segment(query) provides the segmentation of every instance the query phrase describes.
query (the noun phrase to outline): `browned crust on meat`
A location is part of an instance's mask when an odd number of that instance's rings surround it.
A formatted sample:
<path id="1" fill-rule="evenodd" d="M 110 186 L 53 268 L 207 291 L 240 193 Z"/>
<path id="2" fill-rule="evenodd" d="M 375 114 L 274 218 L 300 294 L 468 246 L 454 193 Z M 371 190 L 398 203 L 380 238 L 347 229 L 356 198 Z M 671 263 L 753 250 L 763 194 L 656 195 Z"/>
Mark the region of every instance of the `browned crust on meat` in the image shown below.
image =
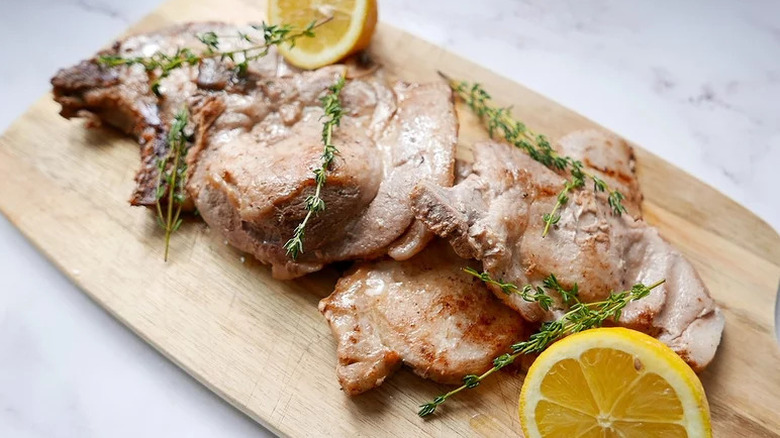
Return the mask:
<path id="1" fill-rule="evenodd" d="M 425 250 L 409 260 L 401 262 L 387 260 L 361 263 L 352 268 L 338 282 L 333 293 L 319 302 L 319 309 L 329 323 L 338 344 L 338 360 L 337 373 L 342 387 L 350 396 L 376 387 L 402 362 L 421 377 L 447 384 L 459 384 L 465 374 L 479 374 L 490 368 L 494 357 L 507 351 L 512 343 L 526 338 L 528 333 L 521 317 L 502 305 L 485 287 L 483 282 L 461 271 L 466 266 L 477 266 L 459 258 L 441 241 L 434 241 Z"/>

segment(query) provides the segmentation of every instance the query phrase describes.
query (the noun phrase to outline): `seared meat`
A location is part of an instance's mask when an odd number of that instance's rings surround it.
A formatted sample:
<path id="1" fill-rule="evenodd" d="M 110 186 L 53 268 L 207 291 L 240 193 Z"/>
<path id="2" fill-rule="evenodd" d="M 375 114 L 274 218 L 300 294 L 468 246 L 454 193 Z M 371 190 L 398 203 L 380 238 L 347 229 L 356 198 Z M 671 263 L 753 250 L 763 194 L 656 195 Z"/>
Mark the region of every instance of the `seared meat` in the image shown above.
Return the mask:
<path id="1" fill-rule="evenodd" d="M 96 57 L 60 71 L 52 80 L 54 99 L 62 105 L 61 115 L 67 118 L 86 117 L 93 126 L 104 123 L 136 138 L 142 146 L 141 153 L 142 166 L 136 176 L 136 188 L 131 197 L 131 204 L 153 206 L 156 202 L 155 194 L 158 183 L 157 160 L 169 153 L 166 137 L 175 113 L 188 105 L 188 101 L 197 93 L 207 90 L 213 91 L 232 86 L 232 91 L 241 92 L 241 84 L 251 83 L 251 78 L 260 75 L 268 77 L 277 73 L 280 58 L 273 51 L 267 56 L 251 63 L 247 76 L 239 79 L 225 63 L 208 62 L 194 66 L 185 66 L 172 71 L 170 75 L 160 81 L 159 96 L 152 91 L 151 84 L 154 79 L 141 65 L 107 67 L 99 64 Z M 179 48 L 191 48 L 196 52 L 206 47 L 196 39 L 198 34 L 210 31 L 233 36 L 239 30 L 262 40 L 262 35 L 248 27 L 244 28 L 218 23 L 194 23 L 174 26 L 155 32 L 132 36 L 117 42 L 109 49 L 102 51 L 98 55 L 117 55 L 126 58 L 152 55 L 157 52 L 173 55 Z M 228 38 L 220 48 L 227 50 L 249 44 L 237 38 Z"/>
<path id="2" fill-rule="evenodd" d="M 546 237 L 542 237 L 543 214 L 551 211 L 565 179 L 517 150 L 503 144 L 489 142 L 475 145 L 475 160 L 471 174 L 453 188 L 444 188 L 423 182 L 412 192 L 416 216 L 438 235 L 448 239 L 460 257 L 482 260 L 485 268 L 493 277 L 518 284 L 538 284 L 552 272 L 566 289 L 578 283 L 581 301 L 590 302 L 605 299 L 611 291 L 625 290 L 636 283 L 650 284 L 664 278 L 666 283 L 654 289 L 647 298 L 628 304 L 618 324 L 651 334 L 669 345 L 696 370 L 702 370 L 714 356 L 724 324 L 723 316 L 698 275 L 687 260 L 658 235 L 655 229 L 629 215 L 615 216 L 602 197 L 588 189 L 574 191 L 561 211 L 561 219 Z M 497 295 L 529 321 L 553 320 L 567 310 L 560 299 L 554 309 L 546 313 L 536 304 L 523 301 L 519 296 L 507 296 L 496 290 Z M 583 138 L 583 133 L 565 137 L 569 139 Z"/>
<path id="3" fill-rule="evenodd" d="M 334 293 L 320 302 L 319 308 L 329 323 L 338 343 L 337 375 L 342 388 L 348 394 L 355 395 L 378 386 L 403 363 L 420 376 L 442 383 L 458 384 L 465 374 L 480 374 L 491 367 L 493 358 L 507 351 L 510 345 L 527 335 L 523 321 L 509 308 L 501 304 L 479 280 L 461 271 L 467 266 L 477 266 L 456 256 L 445 242 L 433 242 L 422 252 L 405 262 L 386 260 L 359 264 L 338 281 Z"/>
<path id="4" fill-rule="evenodd" d="M 339 151 L 320 196 L 325 201 L 326 211 L 312 218 L 307 225 L 303 252 L 296 261 L 291 260 L 283 247 L 305 215 L 305 200 L 316 189 L 312 169 L 320 166 L 322 150 L 321 133 L 323 112 L 317 98 L 344 73 L 345 66 L 330 66 L 316 71 L 258 81 L 256 89 L 246 95 L 228 94 L 210 96 L 195 112 L 194 117 L 201 129 L 193 154 L 189 190 L 201 215 L 208 224 L 223 233 L 231 244 L 272 265 L 275 278 L 292 278 L 321 269 L 323 265 L 334 261 L 381 256 L 391 248 L 393 256 L 406 259 L 421 249 L 430 237 L 424 227 L 414 223 L 410 202 L 410 191 L 418 181 L 425 180 L 435 185 L 452 185 L 457 125 L 450 90 L 444 83 L 418 84 L 397 83 L 391 91 L 379 75 L 370 75 L 348 81 L 342 93 L 342 102 L 346 112 L 334 134 L 334 142 Z"/>

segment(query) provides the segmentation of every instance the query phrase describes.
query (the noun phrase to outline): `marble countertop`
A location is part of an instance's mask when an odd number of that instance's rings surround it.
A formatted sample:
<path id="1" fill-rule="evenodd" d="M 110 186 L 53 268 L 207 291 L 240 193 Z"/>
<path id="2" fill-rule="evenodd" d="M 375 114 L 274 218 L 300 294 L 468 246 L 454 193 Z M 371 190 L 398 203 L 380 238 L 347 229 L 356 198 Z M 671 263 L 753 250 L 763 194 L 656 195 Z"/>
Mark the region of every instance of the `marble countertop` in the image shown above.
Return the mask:
<path id="1" fill-rule="evenodd" d="M 552 98 L 632 140 L 719 189 L 780 230 L 780 196 L 776 192 L 780 152 L 780 1 L 703 0 L 699 1 L 571 0 L 561 2 L 502 0 L 441 2 L 433 0 L 395 0 L 380 2 L 381 19 L 469 58 Z M 82 294 L 0 216 L 0 365 L 0 436 L 29 437 L 151 436 L 226 437 L 263 436 L 269 433 L 227 405 L 153 350 Z M 0 132 L 49 88 L 48 80 L 57 69 L 86 57 L 152 9 L 161 0 L 6 0 L 0 20 L 0 37 L 7 60 L 0 65 Z"/>

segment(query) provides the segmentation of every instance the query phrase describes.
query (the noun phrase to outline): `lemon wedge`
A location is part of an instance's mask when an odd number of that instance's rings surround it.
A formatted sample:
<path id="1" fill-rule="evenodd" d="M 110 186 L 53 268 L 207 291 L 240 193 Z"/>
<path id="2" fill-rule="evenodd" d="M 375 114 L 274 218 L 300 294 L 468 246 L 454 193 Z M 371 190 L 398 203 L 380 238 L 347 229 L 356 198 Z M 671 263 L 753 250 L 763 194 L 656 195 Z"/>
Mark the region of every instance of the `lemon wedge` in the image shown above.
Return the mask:
<path id="1" fill-rule="evenodd" d="M 547 437 L 575 438 L 711 437 L 709 410 L 704 390 L 697 376 L 685 362 L 663 343 L 643 333 L 623 328 L 598 328 L 572 335 L 554 344 L 541 354 L 529 369 L 520 396 L 520 419 L 526 438 Z"/>
<path id="2" fill-rule="evenodd" d="M 269 0 L 268 20 L 273 24 L 289 24 L 295 29 L 304 29 L 314 21 L 321 22 L 328 21 L 314 29 L 315 38 L 299 38 L 293 48 L 283 44 L 278 48 L 287 61 L 296 66 L 307 69 L 313 69 L 334 63 L 349 55 L 357 52 L 367 47 L 374 32 L 377 20 L 377 7 L 376 0 Z"/>

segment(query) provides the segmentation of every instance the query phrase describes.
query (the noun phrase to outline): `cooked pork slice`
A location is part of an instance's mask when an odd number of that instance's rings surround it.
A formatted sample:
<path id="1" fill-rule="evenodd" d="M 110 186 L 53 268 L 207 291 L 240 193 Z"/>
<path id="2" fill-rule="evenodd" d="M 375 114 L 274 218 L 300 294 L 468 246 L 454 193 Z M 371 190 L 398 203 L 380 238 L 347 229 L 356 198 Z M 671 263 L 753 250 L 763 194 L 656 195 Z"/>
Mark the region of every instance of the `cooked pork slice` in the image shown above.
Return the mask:
<path id="1" fill-rule="evenodd" d="M 378 386 L 403 363 L 422 377 L 449 384 L 460 383 L 465 374 L 480 374 L 491 367 L 493 358 L 506 352 L 511 344 L 526 337 L 524 322 L 492 295 L 482 282 L 462 271 L 466 266 L 477 266 L 456 256 L 446 243 L 437 241 L 412 258 L 402 262 L 386 260 L 358 264 L 339 280 L 333 293 L 320 302 L 319 308 L 329 323 L 338 343 L 337 377 L 346 394 L 355 395 Z"/>
<path id="2" fill-rule="evenodd" d="M 158 183 L 157 160 L 168 154 L 167 134 L 175 113 L 188 105 L 188 100 L 194 95 L 205 90 L 217 91 L 229 88 L 235 92 L 242 92 L 240 85 L 252 83 L 251 77 L 259 76 L 271 77 L 284 69 L 278 66 L 281 62 L 273 49 L 265 58 L 251 62 L 246 75 L 239 78 L 226 62 L 209 61 L 193 66 L 186 65 L 171 71 L 169 76 L 160 81 L 157 96 L 152 89 L 153 76 L 140 64 L 108 67 L 98 62 L 98 56 L 117 56 L 125 58 L 148 57 L 158 52 L 171 56 L 179 49 L 188 48 L 197 53 L 207 48 L 198 40 L 197 35 L 212 31 L 223 35 L 238 35 L 239 30 L 262 41 L 262 34 L 247 26 L 241 27 L 220 23 L 194 23 L 174 26 L 155 32 L 131 36 L 117 42 L 110 48 L 101 52 L 95 57 L 68 68 L 60 70 L 52 80 L 54 99 L 62 105 L 61 115 L 67 118 L 84 117 L 93 125 L 106 124 L 135 137 L 141 145 L 142 166 L 136 176 L 136 188 L 131 198 L 131 204 L 151 206 L 157 202 L 155 195 Z M 229 50 L 251 44 L 238 38 L 223 38 L 219 49 Z"/>
<path id="3" fill-rule="evenodd" d="M 209 96 L 195 111 L 194 118 L 200 127 L 197 143 L 191 156 L 191 175 L 188 188 L 203 219 L 212 227 L 223 233 L 231 244 L 272 265 L 275 278 L 289 279 L 320 269 L 323 265 L 334 261 L 382 256 L 392 247 L 394 256 L 406 258 L 421 250 L 430 237 L 425 228 L 414 223 L 409 194 L 417 182 L 425 180 L 433 185 L 452 185 L 457 125 L 450 89 L 444 83 L 414 84 L 399 83 L 389 90 L 379 73 L 348 81 L 341 95 L 345 114 L 334 134 L 333 142 L 339 151 L 320 195 L 326 206 L 325 211 L 311 218 L 306 227 L 303 253 L 294 262 L 283 247 L 306 214 L 305 201 L 315 190 L 313 170 L 321 165 L 322 145 L 321 136 L 323 112 L 318 98 L 344 73 L 345 66 L 331 66 L 315 71 L 258 81 L 257 88 L 247 95 L 230 94 Z"/>
<path id="4" fill-rule="evenodd" d="M 649 296 L 628 304 L 618 324 L 649 333 L 669 345 L 695 369 L 700 370 L 709 363 L 716 351 L 724 324 L 721 312 L 693 267 L 682 255 L 658 235 L 655 229 L 627 214 L 615 216 L 603 198 L 588 189 L 574 191 L 560 212 L 561 220 L 542 238 L 544 226 L 542 216 L 552 210 L 565 179 L 519 151 L 502 144 L 487 142 L 475 146 L 475 160 L 471 174 L 452 188 L 444 188 L 422 182 L 412 193 L 416 216 L 438 235 L 448 240 L 461 257 L 482 260 L 486 271 L 496 278 L 517 284 L 538 284 L 552 272 L 566 289 L 578 283 L 581 301 L 592 302 L 606 298 L 610 292 L 628 289 L 635 283 L 651 284 L 665 278 L 666 283 L 654 289 Z M 567 310 L 560 299 L 551 311 L 546 312 L 536 304 L 495 291 L 497 295 L 529 321 L 554 320 Z"/>

